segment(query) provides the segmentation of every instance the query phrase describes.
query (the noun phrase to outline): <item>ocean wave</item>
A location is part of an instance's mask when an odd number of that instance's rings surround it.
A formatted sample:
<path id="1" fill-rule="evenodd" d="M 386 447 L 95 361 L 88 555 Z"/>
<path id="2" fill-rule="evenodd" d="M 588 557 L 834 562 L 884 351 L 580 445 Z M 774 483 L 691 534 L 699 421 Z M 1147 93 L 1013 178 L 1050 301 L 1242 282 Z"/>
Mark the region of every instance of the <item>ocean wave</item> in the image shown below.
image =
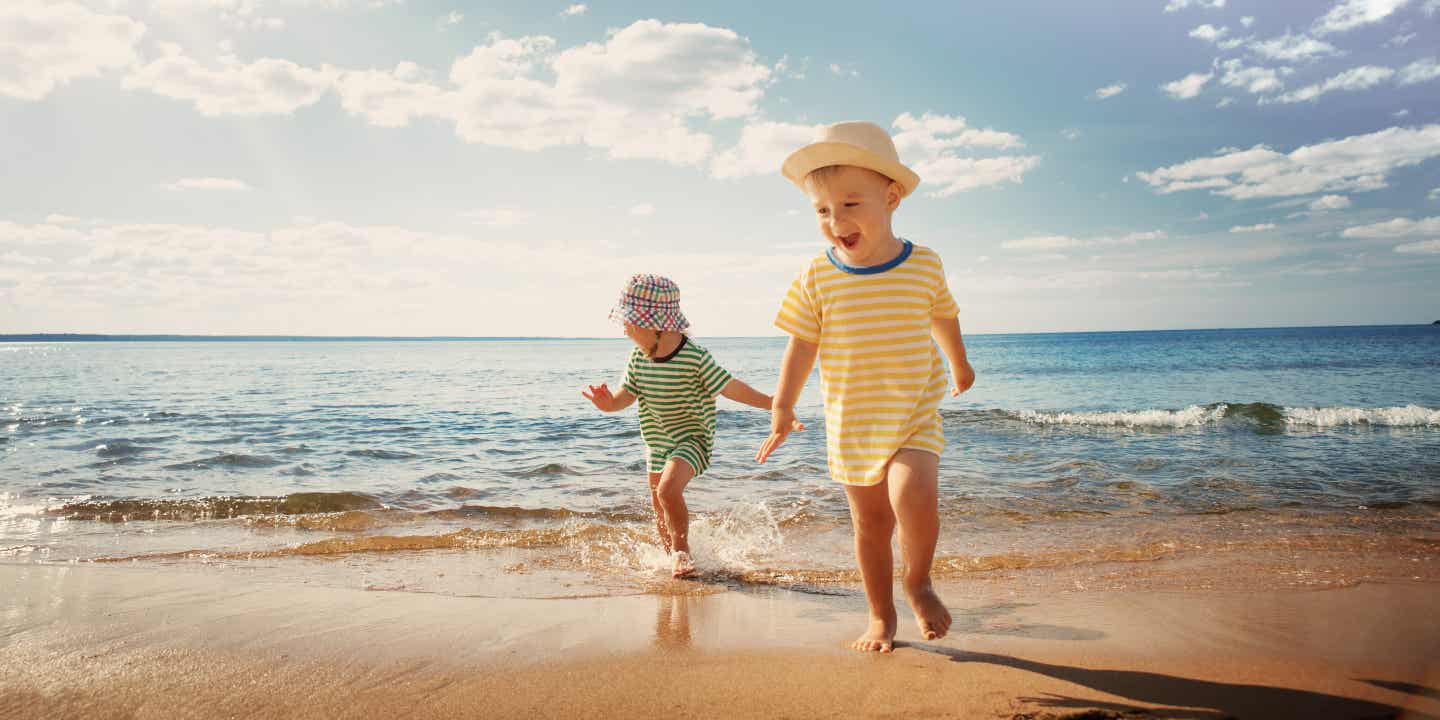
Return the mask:
<path id="1" fill-rule="evenodd" d="M 166 469 L 183 470 L 206 469 L 214 467 L 229 467 L 252 468 L 270 467 L 275 465 L 282 464 L 283 461 L 265 456 L 240 453 L 226 453 L 215 456 L 186 462 L 173 464 L 165 466 Z"/>
<path id="2" fill-rule="evenodd" d="M 312 492 L 269 497 L 265 496 L 222 496 L 182 499 L 82 499 L 44 510 L 44 514 L 74 520 L 91 520 L 107 522 L 127 522 L 135 520 L 163 520 L 176 521 L 221 519 L 257 515 L 292 515 L 381 509 L 384 505 L 368 495 L 350 492 Z"/>
<path id="3" fill-rule="evenodd" d="M 351 450 L 344 453 L 348 456 L 357 457 L 366 457 L 375 459 L 390 460 L 411 459 L 420 457 L 419 455 L 405 451 L 382 449 L 384 448 L 367 448 L 363 449 Z"/>
<path id="4" fill-rule="evenodd" d="M 1072 411 L 1050 412 L 1030 410 L 1009 410 L 977 411 L 1032 425 L 1124 428 L 1135 429 L 1177 429 L 1216 426 L 1229 423 L 1245 424 L 1261 432 L 1277 432 L 1289 427 L 1305 426 L 1323 428 L 1367 425 L 1381 427 L 1440 427 L 1440 411 L 1413 404 L 1401 407 L 1289 407 L 1260 402 L 1252 403 L 1219 403 L 1189 406 L 1181 409 L 1152 409 L 1105 411 Z M 963 411 L 949 415 L 973 415 L 976 411 Z"/>
<path id="5" fill-rule="evenodd" d="M 1001 412 L 1028 423 L 1040 425 L 1065 425 L 1140 428 L 1176 428 L 1193 427 L 1217 423 L 1225 417 L 1225 404 L 1211 406 L 1194 405 L 1180 410 L 1155 409 L 1132 411 L 1090 412 L 1043 412 L 1028 410 Z"/>
<path id="6" fill-rule="evenodd" d="M 552 462 L 531 467 L 512 470 L 502 472 L 507 475 L 519 478 L 557 477 L 568 476 L 578 476 L 584 474 L 579 470 L 572 468 L 562 463 Z"/>
<path id="7" fill-rule="evenodd" d="M 1284 408 L 1286 422 L 1291 425 L 1321 427 L 1331 427 L 1365 425 L 1393 427 L 1440 427 L 1440 410 L 1427 408 L 1413 404 L 1401 407 L 1375 408 L 1336 407 L 1320 408 Z"/>

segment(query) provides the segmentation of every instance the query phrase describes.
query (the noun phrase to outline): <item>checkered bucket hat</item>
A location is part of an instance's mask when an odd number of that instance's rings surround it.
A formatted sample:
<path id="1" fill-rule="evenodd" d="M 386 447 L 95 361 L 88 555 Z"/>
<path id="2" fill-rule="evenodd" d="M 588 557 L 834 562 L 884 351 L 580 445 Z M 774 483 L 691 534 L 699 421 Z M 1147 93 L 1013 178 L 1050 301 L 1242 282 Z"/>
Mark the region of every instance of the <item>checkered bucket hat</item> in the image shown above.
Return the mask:
<path id="1" fill-rule="evenodd" d="M 609 314 L 610 319 L 618 323 L 628 322 L 639 327 L 667 331 L 684 331 L 690 326 L 680 309 L 680 295 L 678 286 L 671 280 L 662 276 L 642 273 L 633 275 L 629 280 L 619 300 Z"/>

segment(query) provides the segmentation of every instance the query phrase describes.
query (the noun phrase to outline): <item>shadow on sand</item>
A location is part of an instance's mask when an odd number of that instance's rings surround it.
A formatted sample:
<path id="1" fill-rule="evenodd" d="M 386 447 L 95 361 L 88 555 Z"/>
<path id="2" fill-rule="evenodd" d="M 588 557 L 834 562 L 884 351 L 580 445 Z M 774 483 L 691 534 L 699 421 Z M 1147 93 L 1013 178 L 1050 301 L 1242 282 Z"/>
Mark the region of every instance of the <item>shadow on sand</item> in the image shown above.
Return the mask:
<path id="1" fill-rule="evenodd" d="M 1392 705 L 1296 689 L 1206 681 L 1148 672 L 1124 670 L 1099 670 L 1051 664 L 1004 655 L 963 651 L 922 643 L 908 644 L 912 648 L 946 656 L 956 663 L 988 663 L 1036 673 L 1135 701 L 1172 707 L 1151 708 L 1049 694 L 1038 697 L 1021 697 L 1022 701 L 1057 710 L 1099 709 L 1115 713 L 1112 717 L 1136 716 L 1141 717 L 1218 720 L 1224 718 L 1275 720 L 1310 720 L 1322 718 L 1378 720 L 1391 718 L 1409 720 L 1440 720 L 1435 716 Z M 1417 689 L 1422 687 L 1388 681 L 1366 680 L 1371 684 L 1392 689 L 1401 685 Z M 1425 692 L 1409 691 L 1425 697 Z"/>

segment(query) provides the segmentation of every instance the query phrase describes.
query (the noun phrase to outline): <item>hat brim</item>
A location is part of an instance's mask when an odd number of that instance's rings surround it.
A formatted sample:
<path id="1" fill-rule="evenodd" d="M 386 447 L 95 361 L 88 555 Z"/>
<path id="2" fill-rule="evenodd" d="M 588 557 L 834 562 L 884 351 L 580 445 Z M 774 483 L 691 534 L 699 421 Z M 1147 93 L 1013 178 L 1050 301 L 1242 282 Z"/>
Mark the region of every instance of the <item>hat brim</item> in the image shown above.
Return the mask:
<path id="1" fill-rule="evenodd" d="M 819 168 L 835 165 L 850 165 L 869 169 L 887 176 L 901 186 L 903 197 L 908 196 L 918 186 L 920 179 L 918 175 L 903 164 L 888 159 L 866 149 L 848 143 L 829 141 L 822 141 L 805 146 L 791 154 L 782 165 L 782 175 L 804 190 L 804 178 Z"/>
<path id="2" fill-rule="evenodd" d="M 647 317 L 635 308 L 622 304 L 618 304 L 611 309 L 608 319 L 618 324 L 629 323 L 638 327 L 655 330 L 683 332 L 689 328 L 689 324 L 683 313 L 678 310 L 672 312 L 652 313 Z"/>

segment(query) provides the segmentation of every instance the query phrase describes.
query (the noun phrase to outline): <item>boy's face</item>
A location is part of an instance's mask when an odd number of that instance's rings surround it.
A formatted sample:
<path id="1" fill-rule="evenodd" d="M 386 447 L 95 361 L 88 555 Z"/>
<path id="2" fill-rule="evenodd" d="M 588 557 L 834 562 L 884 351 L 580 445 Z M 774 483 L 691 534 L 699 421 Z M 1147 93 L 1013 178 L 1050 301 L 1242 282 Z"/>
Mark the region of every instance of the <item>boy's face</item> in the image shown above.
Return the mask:
<path id="1" fill-rule="evenodd" d="M 819 177 L 813 176 L 805 182 L 806 191 L 811 200 L 822 235 L 832 244 L 841 260 L 849 265 L 864 266 L 881 264 L 895 257 L 901 248 L 891 229 L 891 217 L 900 202 L 900 187 L 885 176 L 867 169 L 853 166 L 842 166 Z"/>
<path id="2" fill-rule="evenodd" d="M 628 322 L 624 323 L 624 334 L 643 349 L 648 350 L 653 346 L 656 341 L 659 331 L 652 329 L 640 327 Z"/>

